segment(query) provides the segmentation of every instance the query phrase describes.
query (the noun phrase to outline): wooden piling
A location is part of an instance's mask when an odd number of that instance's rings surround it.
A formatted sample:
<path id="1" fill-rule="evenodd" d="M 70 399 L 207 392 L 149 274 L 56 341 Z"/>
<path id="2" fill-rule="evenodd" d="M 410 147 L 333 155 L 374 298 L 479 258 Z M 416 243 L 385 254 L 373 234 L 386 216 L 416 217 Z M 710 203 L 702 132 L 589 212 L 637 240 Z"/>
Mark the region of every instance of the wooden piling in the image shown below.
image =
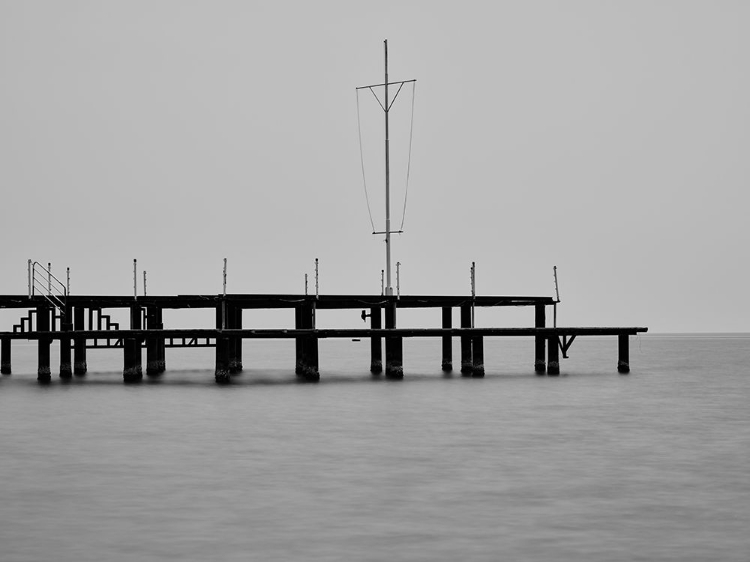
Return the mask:
<path id="1" fill-rule="evenodd" d="M 38 381 L 47 382 L 51 380 L 50 355 L 51 338 L 40 337 L 38 341 Z M 37 321 L 37 332 L 50 332 L 51 309 L 47 306 L 42 305 L 37 307 L 36 311 Z"/>
<path id="2" fill-rule="evenodd" d="M 485 374 L 483 348 L 483 336 L 474 336 L 472 339 L 472 354 L 473 364 L 472 377 L 479 378 L 484 377 Z"/>
<path id="3" fill-rule="evenodd" d="M 72 342 L 71 337 L 64 337 L 60 339 L 60 377 L 64 379 L 68 379 L 72 377 L 73 373 L 71 346 Z M 60 327 L 62 332 L 71 332 L 73 328 L 72 315 L 72 307 L 68 306 L 66 308 L 61 321 Z"/>
<path id="4" fill-rule="evenodd" d="M 216 337 L 215 354 L 215 381 L 220 384 L 225 384 L 230 381 L 229 362 L 229 341 L 227 337 L 221 334 Z M 216 305 L 216 325 L 217 329 L 222 330 L 226 327 L 226 301 L 222 300 Z"/>
<path id="5" fill-rule="evenodd" d="M 373 336 L 370 338 L 371 346 L 371 359 L 370 370 L 372 374 L 379 374 L 383 372 L 382 357 L 382 338 L 378 336 Z M 382 315 L 380 307 L 372 307 L 370 310 L 370 325 L 371 329 L 382 329 Z"/>
<path id="6" fill-rule="evenodd" d="M 535 361 L 534 366 L 536 374 L 544 374 L 546 370 L 545 357 L 545 336 L 541 335 L 537 335 L 535 338 Z M 544 328 L 546 325 L 546 309 L 544 304 L 535 304 L 535 328 Z"/>
<path id="7" fill-rule="evenodd" d="M 164 338 L 152 335 L 147 337 L 146 342 L 146 374 L 149 376 L 157 376 L 161 374 L 165 371 L 164 351 Z M 162 309 L 155 306 L 148 306 L 146 316 L 146 328 L 152 330 L 163 330 L 162 315 Z"/>
<path id="8" fill-rule="evenodd" d="M 385 339 L 385 350 L 386 360 L 385 377 L 391 379 L 403 379 L 403 338 L 400 336 L 387 336 Z M 391 329 L 396 328 L 397 324 L 396 314 L 397 306 L 397 301 L 392 299 L 386 304 L 385 311 L 385 329 Z"/>
<path id="9" fill-rule="evenodd" d="M 548 356 L 547 375 L 556 376 L 560 374 L 559 359 L 559 338 L 556 334 L 548 337 L 547 345 L 548 349 Z"/>
<path id="10" fill-rule="evenodd" d="M 78 376 L 85 375 L 87 371 L 86 342 L 86 338 L 82 337 L 74 337 L 74 374 Z M 81 331 L 85 329 L 85 323 L 86 311 L 83 306 L 74 306 L 73 313 L 74 331 Z"/>
<path id="11" fill-rule="evenodd" d="M 442 336 L 442 363 L 441 367 L 444 372 L 452 372 L 452 338 L 449 336 Z M 452 328 L 452 307 L 442 307 L 442 328 L 448 329 Z"/>
<path id="12" fill-rule="evenodd" d="M 137 382 L 141 380 L 143 376 L 142 367 L 142 359 L 141 340 L 132 338 L 125 338 L 123 344 L 124 349 L 123 354 L 124 359 L 123 378 L 125 382 Z M 130 329 L 137 330 L 141 329 L 141 318 L 142 310 L 140 306 L 136 305 L 131 305 L 130 310 Z"/>
<path id="13" fill-rule="evenodd" d="M 297 338 L 296 348 L 297 352 L 297 359 L 295 367 L 295 372 L 300 378 L 311 382 L 315 382 L 319 380 L 319 371 L 318 340 L 315 336 L 302 336 Z M 310 300 L 296 307 L 295 312 L 295 325 L 300 329 L 315 329 L 315 315 L 316 309 L 315 302 Z"/>
<path id="14" fill-rule="evenodd" d="M 471 336 L 465 335 L 460 337 L 461 347 L 461 374 L 464 376 L 470 376 L 473 372 L 472 345 L 472 340 Z M 460 318 L 461 328 L 472 328 L 471 315 L 471 303 L 466 303 L 461 305 L 460 310 Z"/>
<path id="15" fill-rule="evenodd" d="M 629 335 L 625 334 L 620 334 L 618 337 L 618 372 L 622 374 L 626 374 L 630 372 L 629 361 Z"/>
<path id="16" fill-rule="evenodd" d="M 5 375 L 10 375 L 12 371 L 11 364 L 11 338 L 3 337 L 0 341 L 0 374 Z"/>

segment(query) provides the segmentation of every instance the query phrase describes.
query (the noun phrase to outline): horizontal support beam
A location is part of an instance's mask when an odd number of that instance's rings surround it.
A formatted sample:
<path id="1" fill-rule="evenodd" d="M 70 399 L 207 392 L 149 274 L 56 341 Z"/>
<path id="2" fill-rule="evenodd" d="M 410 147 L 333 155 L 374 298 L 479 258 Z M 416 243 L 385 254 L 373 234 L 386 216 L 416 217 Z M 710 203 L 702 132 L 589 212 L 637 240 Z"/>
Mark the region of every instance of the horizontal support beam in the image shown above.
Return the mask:
<path id="1" fill-rule="evenodd" d="M 321 295 L 317 296 L 293 294 L 229 294 L 225 295 L 209 295 L 138 296 L 137 302 L 132 296 L 92 295 L 84 295 L 68 296 L 67 301 L 68 306 L 100 309 L 115 308 L 129 308 L 134 305 L 146 308 L 152 306 L 164 309 L 215 308 L 219 302 L 225 301 L 240 309 L 273 309 L 294 308 L 304 303 L 316 302 L 316 309 L 358 309 L 384 305 L 396 298 L 379 295 Z M 398 308 L 429 308 L 458 307 L 468 302 L 473 302 L 476 307 L 484 307 L 554 305 L 553 297 L 531 296 L 477 296 L 473 298 L 467 295 L 407 295 L 401 294 L 398 303 Z M 0 295 L 0 308 L 10 308 L 31 309 L 46 303 L 46 299 L 41 296 Z"/>
<path id="2" fill-rule="evenodd" d="M 222 329 L 210 328 L 205 329 L 123 330 L 85 330 L 62 332 L 28 332 L 23 334 L 8 332 L 0 333 L 0 336 L 12 339 L 26 339 L 30 340 L 47 339 L 57 340 L 62 338 L 76 337 L 90 339 L 122 338 L 141 339 L 150 336 L 162 338 L 195 338 L 238 337 L 244 339 L 283 339 L 307 336 L 321 339 L 330 338 L 354 338 L 394 336 L 401 337 L 413 337 L 508 336 L 512 337 L 525 336 L 608 336 L 633 335 L 649 331 L 644 327 L 547 327 L 543 328 L 526 327 L 522 328 L 406 328 L 384 329 Z"/>

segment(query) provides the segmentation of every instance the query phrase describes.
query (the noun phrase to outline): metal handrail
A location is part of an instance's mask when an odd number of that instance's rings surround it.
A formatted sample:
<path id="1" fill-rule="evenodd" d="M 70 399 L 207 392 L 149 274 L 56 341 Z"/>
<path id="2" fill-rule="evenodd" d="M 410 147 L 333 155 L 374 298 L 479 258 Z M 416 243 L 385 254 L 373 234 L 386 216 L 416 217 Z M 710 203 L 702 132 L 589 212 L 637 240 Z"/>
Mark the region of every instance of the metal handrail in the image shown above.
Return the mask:
<path id="1" fill-rule="evenodd" d="M 43 296 L 54 306 L 59 309 L 62 315 L 65 315 L 66 301 L 68 292 L 66 286 L 56 277 L 51 272 L 50 268 L 46 268 L 41 263 L 28 259 L 28 288 L 29 298 L 32 298 L 38 289 L 39 294 Z M 46 279 L 40 278 L 42 274 L 46 274 Z M 40 275 L 36 275 L 38 271 Z M 44 283 L 46 280 L 46 287 Z"/>

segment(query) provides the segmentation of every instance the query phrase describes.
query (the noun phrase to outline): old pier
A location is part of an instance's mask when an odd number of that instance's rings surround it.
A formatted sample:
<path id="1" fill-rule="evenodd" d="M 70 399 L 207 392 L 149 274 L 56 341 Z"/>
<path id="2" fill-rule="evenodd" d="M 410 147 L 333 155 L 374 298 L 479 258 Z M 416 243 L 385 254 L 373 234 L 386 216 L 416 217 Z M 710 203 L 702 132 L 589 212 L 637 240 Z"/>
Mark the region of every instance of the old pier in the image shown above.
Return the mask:
<path id="1" fill-rule="evenodd" d="M 0 332 L 0 367 L 5 375 L 12 373 L 12 340 L 34 340 L 38 347 L 38 381 L 51 380 L 51 342 L 59 341 L 61 379 L 85 375 L 88 368 L 87 350 L 102 348 L 120 348 L 123 354 L 123 377 L 126 382 L 137 382 L 146 376 L 160 376 L 167 368 L 166 348 L 215 347 L 215 380 L 219 383 L 230 382 L 232 374 L 243 371 L 242 341 L 246 339 L 295 339 L 294 370 L 299 378 L 316 382 L 320 376 L 318 342 L 325 338 L 370 338 L 370 371 L 395 379 L 402 378 L 409 368 L 403 364 L 404 338 L 442 338 L 441 357 L 435 357 L 445 372 L 454 369 L 452 338 L 460 339 L 460 361 L 457 366 L 463 376 L 484 377 L 484 339 L 491 337 L 529 337 L 535 339 L 534 356 L 528 363 L 537 374 L 559 375 L 561 356 L 565 357 L 575 338 L 585 336 L 612 336 L 618 340 L 617 372 L 629 373 L 629 337 L 648 330 L 643 327 L 563 327 L 547 325 L 547 310 L 557 303 L 552 297 L 484 296 L 335 295 L 243 294 L 156 296 L 70 296 L 56 300 L 45 294 L 0 296 L 0 308 L 20 310 L 20 320 L 9 330 Z M 529 327 L 478 328 L 473 325 L 475 307 L 531 307 Z M 215 326 L 190 329 L 173 329 L 163 326 L 163 311 L 169 309 L 197 309 L 215 310 Z M 243 312 L 261 309 L 293 309 L 294 324 L 287 329 L 243 329 Z M 316 311 L 332 309 L 362 310 L 361 317 L 370 322 L 366 328 L 316 329 Z M 441 326 L 432 328 L 397 328 L 397 312 L 408 308 L 440 308 L 442 313 Z M 112 320 L 112 309 L 128 310 L 129 325 L 125 328 Z M 454 312 L 458 311 L 458 326 L 454 326 Z M 146 364 L 143 368 L 144 348 Z"/>

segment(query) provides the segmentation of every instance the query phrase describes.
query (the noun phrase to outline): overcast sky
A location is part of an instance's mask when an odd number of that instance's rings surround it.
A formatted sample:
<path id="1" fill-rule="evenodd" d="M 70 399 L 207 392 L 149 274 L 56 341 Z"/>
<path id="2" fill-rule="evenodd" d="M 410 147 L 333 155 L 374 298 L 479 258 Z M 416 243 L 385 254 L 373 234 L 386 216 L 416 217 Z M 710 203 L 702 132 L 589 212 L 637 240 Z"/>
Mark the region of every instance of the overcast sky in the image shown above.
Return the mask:
<path id="1" fill-rule="evenodd" d="M 0 294 L 26 293 L 26 259 L 49 263 L 62 279 L 70 266 L 73 294 L 132 294 L 132 258 L 147 272 L 149 294 L 220 293 L 223 257 L 229 260 L 228 292 L 304 292 L 304 273 L 313 274 L 315 257 L 320 259 L 321 293 L 378 293 L 385 256 L 383 238 L 371 234 L 360 161 L 355 87 L 383 81 L 383 40 L 388 38 L 391 80 L 416 79 L 409 195 L 403 235 L 393 237 L 393 262 L 400 261 L 402 294 L 468 294 L 470 262 L 476 261 L 478 294 L 553 296 L 552 266 L 558 265 L 561 292 L 560 325 L 646 325 L 654 332 L 750 331 L 748 228 L 750 161 L 750 5 L 747 1 L 277 2 L 223 1 L 0 1 L 0 235 L 2 239 Z M 376 228 L 383 230 L 383 112 L 367 90 L 359 96 L 365 173 Z M 405 87 L 392 109 L 392 203 L 394 227 L 401 225 L 412 106 L 412 87 Z"/>

